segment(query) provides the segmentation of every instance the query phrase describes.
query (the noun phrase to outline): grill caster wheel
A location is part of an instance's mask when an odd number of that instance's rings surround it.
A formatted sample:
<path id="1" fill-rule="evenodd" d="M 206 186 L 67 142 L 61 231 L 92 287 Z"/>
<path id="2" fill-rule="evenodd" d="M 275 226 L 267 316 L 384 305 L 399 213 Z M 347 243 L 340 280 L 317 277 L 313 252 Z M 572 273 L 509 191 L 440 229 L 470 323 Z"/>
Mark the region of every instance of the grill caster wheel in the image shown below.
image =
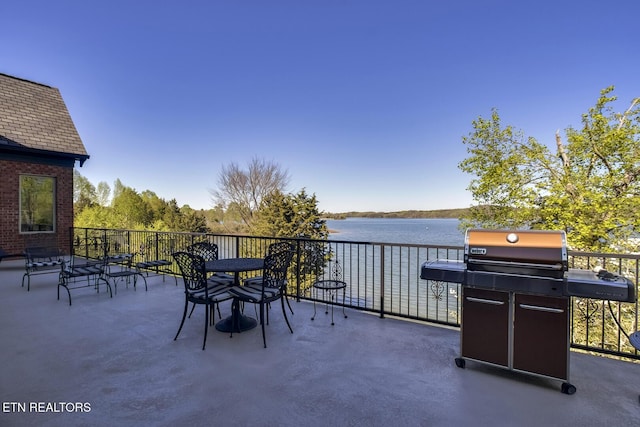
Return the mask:
<path id="1" fill-rule="evenodd" d="M 562 384 L 561 388 L 561 392 L 565 394 L 572 395 L 576 392 L 576 387 L 569 383 L 566 383 L 566 382 Z"/>
<path id="2" fill-rule="evenodd" d="M 465 359 L 461 358 L 455 358 L 455 363 L 457 367 L 464 369 L 466 364 Z"/>

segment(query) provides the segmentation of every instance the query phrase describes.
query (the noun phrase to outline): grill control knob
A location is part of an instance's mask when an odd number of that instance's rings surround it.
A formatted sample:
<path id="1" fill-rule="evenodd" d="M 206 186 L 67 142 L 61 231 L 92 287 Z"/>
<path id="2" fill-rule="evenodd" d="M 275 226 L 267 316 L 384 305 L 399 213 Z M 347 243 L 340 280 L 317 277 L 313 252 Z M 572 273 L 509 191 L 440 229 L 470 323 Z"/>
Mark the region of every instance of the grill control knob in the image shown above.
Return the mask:
<path id="1" fill-rule="evenodd" d="M 518 242 L 519 238 L 517 234 L 515 233 L 510 233 L 506 236 L 506 240 L 510 243 L 514 244 L 514 243 Z"/>

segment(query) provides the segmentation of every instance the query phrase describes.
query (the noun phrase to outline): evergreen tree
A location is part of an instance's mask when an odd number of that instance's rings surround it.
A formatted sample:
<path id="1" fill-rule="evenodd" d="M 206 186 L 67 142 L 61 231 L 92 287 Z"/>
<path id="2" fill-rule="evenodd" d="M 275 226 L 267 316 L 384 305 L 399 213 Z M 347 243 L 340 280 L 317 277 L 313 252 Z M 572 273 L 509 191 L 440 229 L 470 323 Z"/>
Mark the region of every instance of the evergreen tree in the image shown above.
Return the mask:
<path id="1" fill-rule="evenodd" d="M 309 196 L 303 188 L 299 193 L 292 195 L 276 191 L 264 199 L 256 214 L 251 232 L 257 236 L 300 238 L 304 238 L 325 240 L 328 236 L 328 231 L 325 220 L 321 218 L 321 213 L 317 206 L 317 200 L 315 195 Z"/>

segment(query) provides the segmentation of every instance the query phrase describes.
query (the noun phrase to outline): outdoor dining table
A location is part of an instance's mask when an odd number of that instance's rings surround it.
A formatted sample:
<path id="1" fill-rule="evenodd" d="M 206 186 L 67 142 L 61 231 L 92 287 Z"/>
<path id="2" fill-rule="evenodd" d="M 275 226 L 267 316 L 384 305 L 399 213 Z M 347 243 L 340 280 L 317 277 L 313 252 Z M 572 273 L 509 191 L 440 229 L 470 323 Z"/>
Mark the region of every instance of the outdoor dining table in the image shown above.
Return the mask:
<path id="1" fill-rule="evenodd" d="M 205 261 L 205 270 L 208 272 L 215 272 L 234 273 L 234 279 L 235 285 L 240 285 L 239 274 L 243 272 L 262 270 L 264 266 L 264 258 L 226 258 L 215 260 Z M 240 332 L 252 329 L 257 326 L 257 320 L 251 317 L 245 315 L 240 311 L 239 302 L 235 297 L 232 304 L 232 314 L 226 318 L 216 323 L 215 327 L 218 331 L 225 332 Z"/>

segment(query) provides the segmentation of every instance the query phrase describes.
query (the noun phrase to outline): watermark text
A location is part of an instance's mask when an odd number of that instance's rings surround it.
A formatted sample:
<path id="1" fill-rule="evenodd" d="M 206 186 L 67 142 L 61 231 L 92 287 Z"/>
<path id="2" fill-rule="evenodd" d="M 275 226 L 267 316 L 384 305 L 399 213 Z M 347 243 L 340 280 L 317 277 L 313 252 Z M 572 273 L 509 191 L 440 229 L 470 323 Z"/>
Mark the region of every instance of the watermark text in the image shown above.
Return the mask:
<path id="1" fill-rule="evenodd" d="M 91 404 L 88 402 L 19 402 L 2 402 L 1 409 L 2 413 L 86 413 L 91 412 Z"/>

